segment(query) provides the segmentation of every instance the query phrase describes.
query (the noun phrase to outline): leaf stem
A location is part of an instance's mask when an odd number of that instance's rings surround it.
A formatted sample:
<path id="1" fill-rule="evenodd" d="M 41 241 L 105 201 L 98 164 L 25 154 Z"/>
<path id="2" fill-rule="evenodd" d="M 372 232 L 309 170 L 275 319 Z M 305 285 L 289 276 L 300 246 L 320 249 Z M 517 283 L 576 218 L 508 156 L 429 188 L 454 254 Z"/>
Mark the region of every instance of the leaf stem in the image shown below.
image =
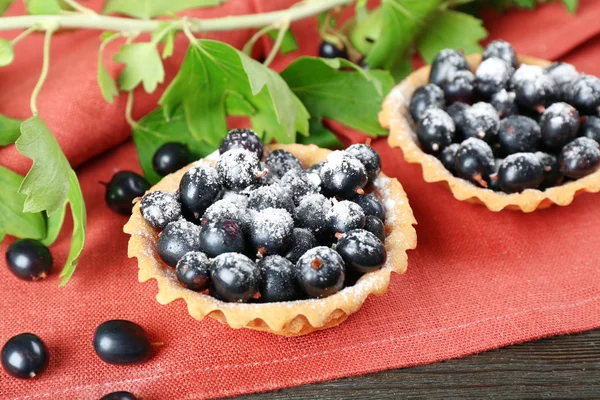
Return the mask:
<path id="1" fill-rule="evenodd" d="M 255 33 L 247 42 L 244 46 L 242 50 L 245 54 L 250 55 L 255 44 L 258 40 L 261 37 L 268 32 L 274 28 L 271 24 L 262 28 Z"/>
<path id="2" fill-rule="evenodd" d="M 12 41 L 13 46 L 15 45 L 27 36 L 38 29 L 38 25 L 34 25 L 23 31 L 13 39 L 12 39 L 11 43 Z"/>
<path id="3" fill-rule="evenodd" d="M 134 94 L 133 90 L 128 92 L 125 114 L 126 121 L 130 126 L 133 129 L 137 127 L 138 126 L 138 122 L 133 119 L 132 115 L 134 100 Z"/>
<path id="4" fill-rule="evenodd" d="M 290 26 L 290 20 L 284 20 L 281 24 L 279 31 L 274 44 L 271 50 L 263 64 L 268 67 L 274 59 L 278 52 L 284 39 L 285 35 L 288 30 Z"/>
<path id="5" fill-rule="evenodd" d="M 33 115 L 36 116 L 38 115 L 37 102 L 37 98 L 42 87 L 47 77 L 49 68 L 50 56 L 50 51 L 51 39 L 54 32 L 55 28 L 49 26 L 46 30 L 44 39 L 43 56 L 42 70 L 41 71 L 40 76 L 32 92 L 30 102 L 30 107 Z"/>
<path id="6" fill-rule="evenodd" d="M 75 10 L 81 13 L 91 15 L 97 15 L 97 13 L 93 10 L 80 4 L 75 0 L 64 0 L 65 3 L 70 6 Z"/>

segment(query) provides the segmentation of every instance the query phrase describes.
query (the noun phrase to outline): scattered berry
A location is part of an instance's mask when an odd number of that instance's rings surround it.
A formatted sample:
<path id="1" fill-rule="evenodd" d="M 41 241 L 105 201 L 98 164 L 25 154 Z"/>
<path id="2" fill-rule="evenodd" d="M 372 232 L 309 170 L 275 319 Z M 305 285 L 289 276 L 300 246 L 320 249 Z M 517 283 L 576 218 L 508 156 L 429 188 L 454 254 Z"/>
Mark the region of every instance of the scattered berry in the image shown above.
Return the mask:
<path id="1" fill-rule="evenodd" d="M 295 278 L 295 265 L 287 259 L 277 255 L 272 255 L 264 258 L 257 263 L 261 273 L 260 293 L 262 302 L 278 302 L 299 300 L 301 293 Z"/>
<path id="2" fill-rule="evenodd" d="M 150 185 L 142 176 L 130 171 L 120 171 L 113 176 L 110 182 L 106 185 L 105 200 L 110 209 L 122 215 L 130 215 L 133 207 L 133 201 L 137 198 L 142 197 L 146 191 L 150 189 Z"/>
<path id="3" fill-rule="evenodd" d="M 380 269 L 384 264 L 386 260 L 386 251 L 384 246 L 377 236 L 370 232 L 362 229 L 357 229 L 344 234 L 336 246 L 336 250 L 342 257 L 348 267 L 359 271 L 365 273 Z"/>
<path id="4" fill-rule="evenodd" d="M 505 154 L 510 154 L 522 152 L 535 152 L 539 148 L 542 136 L 539 125 L 533 119 L 520 115 L 516 115 L 503 119 L 500 123 L 500 127 L 498 137 L 501 148 Z"/>
<path id="5" fill-rule="evenodd" d="M 260 285 L 260 271 L 256 264 L 247 257 L 238 253 L 225 253 L 214 258 L 211 273 L 212 286 L 211 291 L 218 297 L 228 302 L 247 302 L 259 291 Z"/>
<path id="6" fill-rule="evenodd" d="M 192 157 L 190 152 L 186 145 L 175 142 L 170 142 L 162 145 L 155 153 L 153 157 L 152 163 L 154 171 L 161 176 L 165 176 L 171 173 L 175 172 L 189 164 Z"/>
<path id="7" fill-rule="evenodd" d="M 285 185 L 286 189 L 278 183 L 259 187 L 251 192 L 248 201 L 248 208 L 257 211 L 261 211 L 267 208 L 277 208 L 284 209 L 293 215 L 294 210 L 294 201 L 289 190 L 289 186 Z"/>
<path id="8" fill-rule="evenodd" d="M 186 220 L 180 219 L 180 220 L 169 223 L 160 234 L 157 245 L 158 254 L 165 263 L 171 267 L 175 268 L 178 262 L 186 253 L 199 249 L 200 245 L 200 227 Z"/>
<path id="9" fill-rule="evenodd" d="M 386 212 L 384 206 L 378 198 L 371 194 L 365 194 L 361 195 L 358 195 L 350 200 L 359 205 L 362 209 L 365 215 L 372 215 L 378 218 L 383 221 L 385 221 Z"/>
<path id="10" fill-rule="evenodd" d="M 475 138 L 471 138 L 462 142 L 456 154 L 456 163 L 455 168 L 458 176 L 480 186 L 487 187 L 490 175 L 493 173 L 495 168 L 492 150 L 487 143 L 480 139 Z"/>
<path id="11" fill-rule="evenodd" d="M 500 166 L 498 173 L 498 183 L 502 190 L 507 193 L 514 193 L 521 192 L 526 189 L 535 189 L 540 185 L 543 180 L 544 171 L 542 165 L 537 157 L 531 153 L 516 153 L 506 157 Z"/>
<path id="12" fill-rule="evenodd" d="M 499 117 L 495 108 L 488 103 L 480 102 L 468 108 L 465 112 L 460 129 L 465 138 L 476 138 L 484 140 L 489 143 L 491 143 L 496 140 L 498 134 L 499 124 Z"/>
<path id="13" fill-rule="evenodd" d="M 536 152 L 535 155 L 540 162 L 544 171 L 543 174 L 543 180 L 539 187 L 540 190 L 543 190 L 547 188 L 557 186 L 561 184 L 564 178 L 560 170 L 560 165 L 558 161 L 558 158 L 553 155 L 546 153 L 540 152 Z"/>
<path id="14" fill-rule="evenodd" d="M 299 204 L 304 197 L 308 195 L 318 193 L 320 189 L 318 185 L 311 178 L 307 172 L 303 171 L 291 170 L 284 174 L 280 181 L 281 185 L 287 189 L 291 193 L 294 204 Z M 293 211 L 287 210 L 293 213 Z"/>
<path id="15" fill-rule="evenodd" d="M 581 125 L 580 130 L 581 136 L 587 137 L 596 141 L 596 142 L 600 143 L 600 118 L 593 116 L 586 116 Z"/>
<path id="16" fill-rule="evenodd" d="M 117 392 L 113 392 L 106 395 L 101 398 L 100 400 L 142 400 L 140 399 L 139 399 L 133 394 L 129 392 L 125 391 L 119 391 Z"/>
<path id="17" fill-rule="evenodd" d="M 500 118 L 503 118 L 519 114 L 519 110 L 518 106 L 516 102 L 516 95 L 514 92 L 510 92 L 505 89 L 503 89 L 491 96 L 490 103 L 497 111 Z"/>
<path id="18" fill-rule="evenodd" d="M 312 194 L 303 198 L 294 212 L 294 219 L 298 227 L 307 229 L 313 233 L 316 236 L 321 237 L 327 230 L 327 214 L 332 206 L 331 200 L 320 194 Z"/>
<path id="19" fill-rule="evenodd" d="M 367 215 L 365 219 L 365 224 L 363 229 L 372 233 L 384 243 L 386 235 L 385 232 L 385 226 L 383 222 L 378 218 L 372 215 Z"/>
<path id="20" fill-rule="evenodd" d="M 426 111 L 431 108 L 443 108 L 445 104 L 444 93 L 441 88 L 434 84 L 429 84 L 417 89 L 414 93 L 410 101 L 409 107 L 409 111 L 414 121 L 417 122 L 421 119 Z"/>
<path id="21" fill-rule="evenodd" d="M 49 249 L 38 240 L 28 239 L 21 239 L 12 243 L 8 248 L 5 255 L 8 268 L 12 273 L 20 279 L 30 281 L 46 278 L 52 267 L 53 259 Z"/>
<path id="22" fill-rule="evenodd" d="M 487 45 L 482 55 L 483 60 L 485 60 L 493 58 L 497 58 L 501 59 L 514 69 L 517 65 L 517 58 L 514 50 L 511 44 L 505 41 L 499 40 L 494 40 Z"/>
<path id="23" fill-rule="evenodd" d="M 363 229 L 365 222 L 365 214 L 360 205 L 346 200 L 335 203 L 327 213 L 327 221 L 330 234 L 344 233 L 356 229 Z"/>
<path id="24" fill-rule="evenodd" d="M 48 365 L 49 361 L 49 354 L 48 349 L 43 341 L 37 336 L 31 333 L 22 333 L 11 338 L 3 345 L 1 352 L 1 363 L 4 370 L 10 375 L 16 378 L 23 379 L 31 379 L 44 372 Z"/>
<path id="25" fill-rule="evenodd" d="M 453 79 L 457 71 L 470 69 L 463 55 L 452 49 L 446 49 L 439 52 L 432 64 L 430 73 L 429 82 L 441 87 L 447 82 Z"/>
<path id="26" fill-rule="evenodd" d="M 221 254 L 232 252 L 244 252 L 245 248 L 245 244 L 244 235 L 240 226 L 233 220 L 222 219 L 210 222 L 204 219 L 200 231 L 200 249 L 209 257 L 215 257 Z"/>
<path id="27" fill-rule="evenodd" d="M 455 175 L 456 154 L 460 146 L 461 145 L 457 143 L 453 143 L 447 147 L 440 153 L 439 153 L 438 157 L 446 169 Z"/>
<path id="28" fill-rule="evenodd" d="M 222 188 L 220 179 L 216 169 L 206 165 L 198 165 L 189 169 L 183 176 L 180 182 L 179 189 L 179 195 L 183 209 L 187 212 L 195 215 L 196 219 L 203 214 L 208 207 L 218 198 Z"/>
<path id="29" fill-rule="evenodd" d="M 455 126 L 451 117 L 444 111 L 440 109 L 430 109 L 425 112 L 423 117 L 419 122 L 417 128 L 417 136 L 420 143 L 426 152 L 431 153 L 435 153 L 439 152 L 452 143 L 455 135 Z"/>
<path id="30" fill-rule="evenodd" d="M 301 257 L 296 266 L 296 278 L 304 292 L 309 296 L 315 298 L 324 298 L 336 293 L 343 288 L 345 276 L 345 269 L 344 260 L 336 251 L 324 246 L 319 246 L 309 250 Z"/>
<path id="31" fill-rule="evenodd" d="M 291 170 L 303 171 L 302 165 L 298 158 L 291 153 L 282 149 L 278 149 L 271 152 L 267 157 L 265 161 L 266 166 L 270 174 L 272 174 L 280 179 L 287 172 Z"/>
<path id="32" fill-rule="evenodd" d="M 127 365 L 141 363 L 147 360 L 151 354 L 151 344 L 144 329 L 139 325 L 133 322 L 125 320 L 109 320 L 99 325 L 94 333 L 93 342 L 94 349 L 99 358 L 106 363 L 118 365 Z"/>
<path id="33" fill-rule="evenodd" d="M 577 179 L 590 174 L 596 170 L 600 164 L 600 155 L 599 144 L 595 141 L 586 137 L 579 137 L 564 146 L 560 155 L 560 162 L 561 172 L 568 177 Z"/>
<path id="34" fill-rule="evenodd" d="M 579 129 L 580 121 L 580 117 L 578 111 L 573 107 L 565 103 L 554 103 L 544 111 L 541 117 L 540 122 L 542 141 L 546 147 L 553 150 L 557 150 L 561 148 L 567 143 L 576 137 Z"/>
<path id="35" fill-rule="evenodd" d="M 365 168 L 367 174 L 368 180 L 368 184 L 372 184 L 381 172 L 381 159 L 378 153 L 370 146 L 366 144 L 355 144 L 348 147 L 345 151 L 349 154 L 355 157 L 362 163 Z"/>
<path id="36" fill-rule="evenodd" d="M 207 256 L 203 253 L 198 251 L 192 251 L 185 254 L 178 262 L 176 268 L 177 277 L 180 283 L 184 285 L 188 289 L 195 291 L 202 291 L 208 288 L 210 283 L 210 273 L 211 263 Z"/>
<path id="37" fill-rule="evenodd" d="M 294 223 L 290 213 L 283 209 L 269 208 L 253 213 L 249 231 L 249 235 L 252 245 L 262 254 L 284 254 L 291 247 L 293 234 Z"/>
<path id="38" fill-rule="evenodd" d="M 343 198 L 348 198 L 352 197 L 357 193 L 361 193 L 368 182 L 368 177 L 364 165 L 355 157 L 343 151 L 334 151 L 327 156 L 326 161 L 321 170 L 320 176 L 323 188 L 328 195 Z"/>
<path id="39" fill-rule="evenodd" d="M 319 48 L 319 57 L 328 59 L 335 58 L 343 58 L 347 59 L 348 55 L 347 50 L 343 47 L 339 47 L 332 43 L 327 41 L 322 41 Z"/>
<path id="40" fill-rule="evenodd" d="M 229 131 L 226 137 L 222 141 L 219 148 L 220 155 L 232 149 L 245 149 L 255 154 L 259 160 L 262 159 L 263 153 L 263 143 L 253 130 L 249 129 L 234 129 Z"/>
<path id="41" fill-rule="evenodd" d="M 506 88 L 511 78 L 513 71 L 513 67 L 502 59 L 495 57 L 484 59 L 475 72 L 475 86 L 480 94 L 485 97 L 489 98 L 496 93 Z"/>
<path id="42" fill-rule="evenodd" d="M 216 163 L 216 170 L 224 187 L 229 190 L 240 191 L 250 186 L 258 184 L 263 171 L 260 170 L 260 164 L 259 160 L 256 156 L 256 154 L 244 149 L 232 149 L 220 155 Z"/>
<path id="43" fill-rule="evenodd" d="M 450 104 L 457 102 L 472 103 L 475 97 L 475 91 L 476 79 L 472 72 L 468 70 L 461 70 L 456 72 L 453 79 L 444 83 L 442 88 L 443 90 L 446 103 Z"/>
<path id="44" fill-rule="evenodd" d="M 589 75 L 581 74 L 568 85 L 567 94 L 568 103 L 572 104 L 582 115 L 597 115 L 600 111 L 600 78 Z"/>
<path id="45" fill-rule="evenodd" d="M 169 192 L 157 190 L 147 193 L 142 199 L 140 203 L 140 209 L 143 217 L 154 229 L 164 229 L 168 223 L 178 220 L 181 216 L 181 206 L 174 194 Z"/>
<path id="46" fill-rule="evenodd" d="M 538 66 L 528 65 L 522 64 L 513 75 L 510 82 L 511 89 L 515 92 L 517 101 L 519 105 L 531 110 L 537 111 L 541 113 L 545 107 L 552 103 L 554 96 L 554 83 L 546 71 L 542 68 Z"/>
<path id="47" fill-rule="evenodd" d="M 296 264 L 300 257 L 307 251 L 312 248 L 317 246 L 317 241 L 312 233 L 308 229 L 300 228 L 294 228 L 292 236 L 292 246 L 285 256 L 288 260 L 294 264 Z"/>

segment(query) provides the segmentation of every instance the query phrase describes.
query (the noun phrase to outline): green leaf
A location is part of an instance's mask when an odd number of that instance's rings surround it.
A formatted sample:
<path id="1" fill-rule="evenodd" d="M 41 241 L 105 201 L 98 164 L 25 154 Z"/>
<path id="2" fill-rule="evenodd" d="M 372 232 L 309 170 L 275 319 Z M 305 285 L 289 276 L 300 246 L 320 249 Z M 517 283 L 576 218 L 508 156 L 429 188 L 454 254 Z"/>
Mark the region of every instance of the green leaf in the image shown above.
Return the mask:
<path id="1" fill-rule="evenodd" d="M 114 99 L 118 94 L 118 89 L 116 85 L 115 81 L 106 69 L 103 63 L 101 54 L 99 55 L 98 64 L 98 73 L 97 78 L 100 89 L 103 96 L 105 100 L 109 103 L 113 103 Z"/>
<path id="2" fill-rule="evenodd" d="M 177 142 L 186 144 L 194 157 L 198 159 L 211 153 L 217 149 L 218 145 L 210 145 L 205 142 L 195 140 L 188 129 L 188 126 L 181 108 L 176 109 L 168 121 L 162 109 L 158 108 L 147 115 L 138 122 L 138 126 L 134 127 L 133 132 L 133 138 L 138 154 L 139 159 L 146 179 L 152 184 L 157 183 L 161 178 L 154 170 L 152 166 L 152 159 L 154 154 L 159 147 L 168 142 Z"/>
<path id="3" fill-rule="evenodd" d="M 13 144 L 19 137 L 21 133 L 20 129 L 22 121 L 20 120 L 10 118 L 0 114 L 0 146 L 5 146 Z"/>
<path id="4" fill-rule="evenodd" d="M 439 51 L 446 48 L 461 49 L 465 54 L 480 53 L 482 49 L 478 42 L 487 36 L 487 32 L 483 26 L 483 22 L 479 19 L 467 14 L 454 11 L 447 10 L 437 13 L 432 19 L 428 28 L 419 39 L 418 48 L 421 55 L 427 63 L 431 63 L 435 58 Z"/>
<path id="5" fill-rule="evenodd" d="M 37 15 L 44 14 L 59 14 L 61 11 L 59 0 L 25 0 L 28 15 L 29 14 Z"/>
<path id="6" fill-rule="evenodd" d="M 10 6 L 15 1 L 13 0 L 0 0 L 0 15 L 3 15 Z M 0 242 L 1 244 L 1 239 Z"/>
<path id="7" fill-rule="evenodd" d="M 388 131 L 381 127 L 378 121 L 378 115 L 382 101 L 393 85 L 393 80 L 387 72 L 381 71 L 365 72 L 347 60 L 339 59 L 328 60 L 310 57 L 301 57 L 288 66 L 281 74 L 291 89 L 306 106 L 311 116 L 311 134 L 323 130 L 320 126 L 322 117 L 334 119 L 350 127 L 364 132 L 372 136 L 386 135 Z"/>
<path id="8" fill-rule="evenodd" d="M 368 16 L 367 1 L 368 0 L 357 0 L 355 6 L 355 8 L 356 22 L 360 24 L 362 22 L 366 20 Z"/>
<path id="9" fill-rule="evenodd" d="M 6 234 L 20 238 L 43 239 L 46 235 L 46 222 L 41 212 L 33 213 L 22 212 L 26 197 L 18 192 L 20 186 L 23 180 L 23 177 L 0 165 L 0 204 L 0 243 Z"/>
<path id="10" fill-rule="evenodd" d="M 321 127 L 317 130 L 311 130 L 310 136 L 302 136 L 298 138 L 298 142 L 302 144 L 314 144 L 320 147 L 325 148 L 329 148 L 333 149 L 338 148 L 342 148 L 343 144 L 337 137 L 337 136 L 330 131 Z"/>
<path id="11" fill-rule="evenodd" d="M 371 68 L 383 68 L 391 71 L 395 79 L 400 79 L 399 71 L 403 71 L 402 65 L 406 65 L 406 57 L 415 38 L 426 28 L 431 28 L 427 21 L 442 3 L 442 0 L 382 0 L 381 9 L 382 17 L 381 32 L 383 32 L 372 45 L 367 55 L 366 62 Z"/>
<path id="12" fill-rule="evenodd" d="M 118 78 L 121 89 L 127 91 L 131 91 L 141 83 L 143 83 L 144 90 L 148 93 L 153 93 L 158 84 L 164 81 L 165 74 L 161 58 L 156 46 L 152 43 L 133 43 L 122 46 L 119 52 L 115 55 L 114 60 L 125 65 L 124 69 Z"/>
<path id="13" fill-rule="evenodd" d="M 283 40 L 281 44 L 280 51 L 282 54 L 286 54 L 298 50 L 298 45 L 293 33 L 289 28 L 284 34 Z M 273 29 L 268 32 L 268 36 L 273 40 L 276 40 L 279 30 Z"/>
<path id="14" fill-rule="evenodd" d="M 42 242 L 45 246 L 49 246 L 53 244 L 56 240 L 60 232 L 63 225 L 66 212 L 67 202 L 56 212 L 50 216 L 46 216 L 47 233 L 45 237 Z"/>
<path id="15" fill-rule="evenodd" d="M 69 176 L 71 168 L 58 143 L 44 122 L 36 115 L 22 122 L 21 129 L 21 135 L 16 142 L 17 149 L 20 153 L 33 160 L 33 164 L 22 183 L 18 192 L 27 195 L 23 211 L 28 212 L 39 212 L 45 210 L 51 215 L 63 206 L 69 192 Z"/>
<path id="16" fill-rule="evenodd" d="M 171 57 L 173 53 L 174 49 L 174 43 L 176 35 L 176 31 L 173 30 L 168 32 L 165 38 L 165 45 L 163 49 L 162 56 L 163 60 L 164 59 Z"/>
<path id="17" fill-rule="evenodd" d="M 12 63 L 14 59 L 14 55 L 13 46 L 12 42 L 4 38 L 0 38 L 0 67 L 8 65 Z"/>
<path id="18" fill-rule="evenodd" d="M 579 0 L 562 0 L 563 4 L 566 6 L 569 11 L 570 12 L 574 14 L 576 11 L 578 7 Z"/>
<path id="19" fill-rule="evenodd" d="M 71 169 L 69 174 L 70 186 L 68 195 L 68 199 L 73 219 L 73 229 L 70 250 L 65 264 L 60 274 L 61 279 L 60 286 L 64 286 L 72 276 L 77 265 L 85 243 L 87 219 L 84 198 L 75 172 Z"/>
<path id="20" fill-rule="evenodd" d="M 147 19 L 170 14 L 180 11 L 193 8 L 217 6 L 226 0 L 108 0 L 104 8 L 103 13 L 109 13 L 114 12 L 128 15 L 134 17 Z"/>
<path id="21" fill-rule="evenodd" d="M 518 7 L 532 9 L 535 7 L 535 0 L 514 0 L 514 1 Z"/>

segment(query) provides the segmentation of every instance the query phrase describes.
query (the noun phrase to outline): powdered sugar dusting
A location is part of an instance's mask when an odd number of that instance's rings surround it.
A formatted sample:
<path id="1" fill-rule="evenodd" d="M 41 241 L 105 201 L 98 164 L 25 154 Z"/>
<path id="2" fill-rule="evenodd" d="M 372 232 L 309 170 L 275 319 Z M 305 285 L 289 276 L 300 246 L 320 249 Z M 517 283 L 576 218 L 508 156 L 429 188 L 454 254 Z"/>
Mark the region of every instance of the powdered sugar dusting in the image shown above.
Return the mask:
<path id="1" fill-rule="evenodd" d="M 429 108 L 423 115 L 423 117 L 420 123 L 425 127 L 430 126 L 437 126 L 444 127 L 450 131 L 455 131 L 455 125 L 452 119 L 444 110 L 436 108 Z"/>
<path id="2" fill-rule="evenodd" d="M 483 80 L 488 82 L 492 82 L 497 85 L 505 85 L 510 80 L 512 72 L 512 67 L 505 61 L 496 57 L 485 59 L 478 67 L 475 75 L 477 79 Z"/>
<path id="3" fill-rule="evenodd" d="M 289 212 L 283 209 L 271 208 L 267 208 L 260 211 L 252 211 L 251 232 L 268 232 L 270 238 L 276 240 L 280 240 L 288 237 L 292 235 L 294 224 L 293 218 Z"/>
<path id="4" fill-rule="evenodd" d="M 181 214 L 181 206 L 174 194 L 164 191 L 153 191 L 144 196 L 141 201 L 140 208 L 143 218 L 153 227 L 162 229 L 170 222 L 177 220 Z"/>

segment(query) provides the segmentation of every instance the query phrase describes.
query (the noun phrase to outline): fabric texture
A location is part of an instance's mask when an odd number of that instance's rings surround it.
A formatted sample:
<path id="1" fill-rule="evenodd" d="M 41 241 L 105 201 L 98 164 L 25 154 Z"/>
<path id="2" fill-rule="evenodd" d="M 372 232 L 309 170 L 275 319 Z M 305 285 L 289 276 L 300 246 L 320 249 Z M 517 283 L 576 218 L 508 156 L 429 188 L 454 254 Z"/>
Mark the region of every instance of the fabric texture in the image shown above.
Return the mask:
<path id="1" fill-rule="evenodd" d="M 128 390 L 147 400 L 214 398 L 275 389 L 347 376 L 440 361 L 546 336 L 592 329 L 600 326 L 600 261 L 596 239 L 600 231 L 600 196 L 583 194 L 570 205 L 527 214 L 516 212 L 491 213 L 486 208 L 456 201 L 442 186 L 423 182 L 419 167 L 404 163 L 400 150 L 388 148 L 385 139 L 374 140 L 374 147 L 381 153 L 384 173 L 398 178 L 405 187 L 417 220 L 418 248 L 410 252 L 408 273 L 393 276 L 387 295 L 368 298 L 363 307 L 339 327 L 300 338 L 285 338 L 247 330 L 234 330 L 211 319 L 198 322 L 191 318 L 181 300 L 162 307 L 155 300 L 156 286 L 153 282 L 138 284 L 136 260 L 127 259 L 127 236 L 121 230 L 128 218 L 111 213 L 103 201 L 104 188 L 97 181 L 109 179 L 116 170 L 140 170 L 124 116 L 124 95 L 112 105 L 104 103 L 96 83 L 96 52 L 99 42 L 97 31 L 58 34 L 53 41 L 51 72 L 39 98 L 40 112 L 78 172 L 88 210 L 88 240 L 77 271 L 66 287 L 59 288 L 58 270 L 66 258 L 70 240 L 70 221 L 52 249 L 56 271 L 45 281 L 23 282 L 10 275 L 3 256 L 0 260 L 0 344 L 17 333 L 34 332 L 49 346 L 51 359 L 48 370 L 33 381 L 18 381 L 0 371 L 0 399 L 96 399 L 111 391 Z M 560 4 L 545 5 L 536 10 L 485 16 L 491 39 L 502 38 L 511 41 L 519 53 L 571 62 L 584 72 L 600 75 L 600 1 L 583 0 L 576 16 L 569 15 Z M 91 345 L 94 329 L 103 321 L 117 318 L 135 321 L 149 331 L 152 341 L 162 342 L 148 363 L 127 367 L 107 365 L 97 358 Z M 40 71 L 42 38 L 35 35 L 16 46 L 16 63 L 0 71 L 0 113 L 23 119 L 29 115 L 28 99 Z M 192 12 L 199 17 L 266 11 L 292 2 L 230 0 L 222 7 Z M 303 54 L 315 54 L 318 47 L 315 19 L 293 24 Z M 11 147 L 0 149 L 0 163 L 25 174 L 30 162 Z M 134 116 L 138 119 L 153 108 L 160 93 L 149 95 L 137 93 Z M 187 47 L 185 37 L 178 38 L 175 56 L 166 62 L 167 78 L 172 79 Z M 252 35 L 251 30 L 213 35 L 239 47 Z M 363 142 L 365 137 L 336 123 L 328 123 L 348 143 Z M 297 53 L 279 58 L 273 67 L 281 70 Z M 110 71 L 116 75 L 119 66 L 109 62 Z M 3 255 L 11 239 L 0 246 Z M 23 11 L 17 7 L 9 11 L 14 15 Z M 268 52 L 268 40 L 260 44 Z M 116 45 L 108 48 L 111 56 Z"/>

